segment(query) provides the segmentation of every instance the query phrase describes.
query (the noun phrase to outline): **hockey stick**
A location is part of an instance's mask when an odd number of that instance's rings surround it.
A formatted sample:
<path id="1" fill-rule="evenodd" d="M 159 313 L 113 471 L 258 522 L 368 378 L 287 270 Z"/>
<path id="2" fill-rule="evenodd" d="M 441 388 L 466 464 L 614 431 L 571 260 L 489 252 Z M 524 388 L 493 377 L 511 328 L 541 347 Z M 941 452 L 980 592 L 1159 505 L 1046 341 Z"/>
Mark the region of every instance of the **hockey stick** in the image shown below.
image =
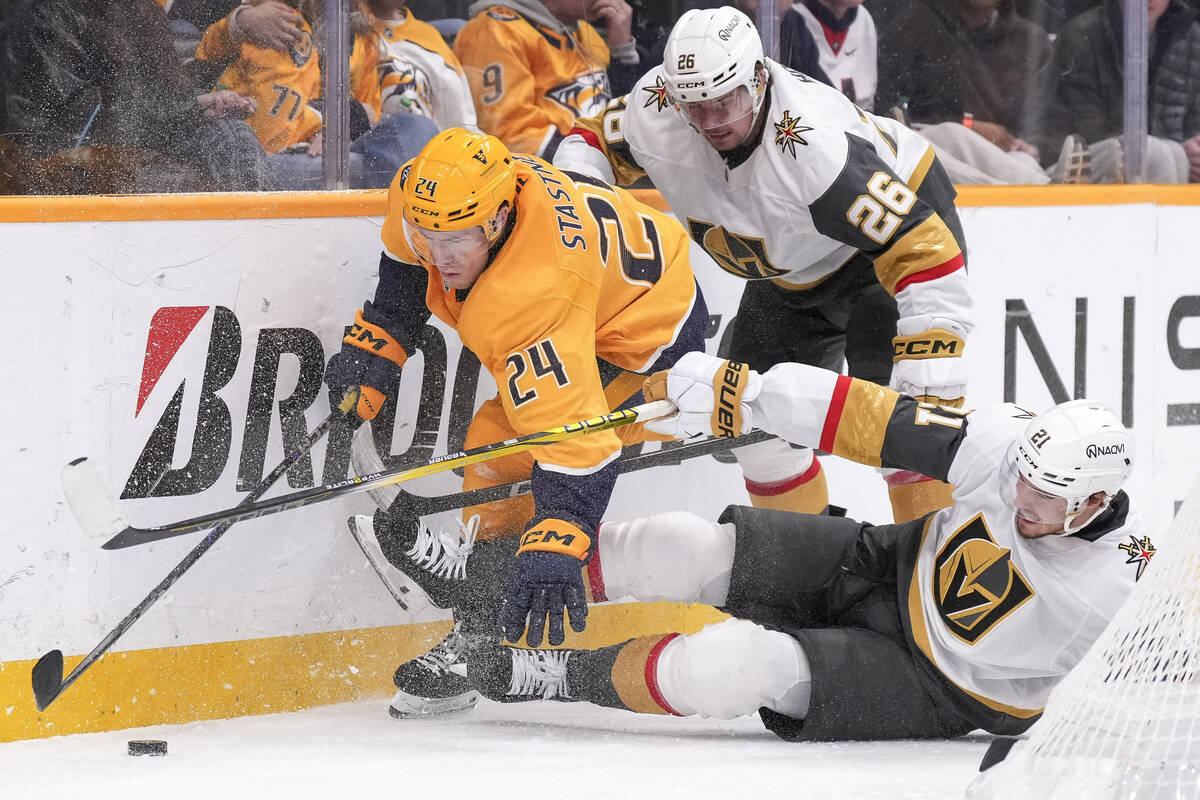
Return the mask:
<path id="1" fill-rule="evenodd" d="M 156 541 L 208 528 L 215 524 L 252 519 L 430 475 L 528 450 L 600 431 L 609 430 L 636 422 L 640 419 L 651 419 L 674 413 L 677 407 L 668 400 L 660 400 L 520 437 L 434 458 L 422 463 L 381 471 L 291 493 L 267 500 L 240 505 L 236 507 L 163 525 L 141 528 L 129 525 L 119 518 L 109 502 L 112 517 L 107 524 L 115 535 L 101 547 L 107 551 Z"/>
<path id="2" fill-rule="evenodd" d="M 108 651 L 115 642 L 201 557 L 215 544 L 236 520 L 227 520 L 220 523 L 168 573 L 166 577 L 128 614 L 95 647 L 64 679 L 63 674 L 64 657 L 60 649 L 51 650 L 38 660 L 32 670 L 32 686 L 38 711 L 43 711 L 67 688 Z M 353 409 L 357 401 L 357 390 L 346 395 L 341 404 L 328 415 L 307 438 L 300 449 L 292 453 L 257 483 L 239 505 L 250 506 L 327 434 L 331 427 Z M 85 460 L 77 459 L 64 470 L 64 481 L 68 470 L 81 464 Z"/>
<path id="3" fill-rule="evenodd" d="M 442 495 L 423 495 L 412 493 L 400 487 L 397 502 L 407 515 L 423 516 L 521 496 L 532 492 L 531 482 L 527 479 L 498 485 Z M 620 474 L 661 466 L 677 465 L 688 459 L 725 451 L 760 442 L 775 437 L 760 430 L 755 430 L 735 438 L 709 438 L 696 442 L 669 444 L 661 449 L 621 459 L 618 463 Z"/>

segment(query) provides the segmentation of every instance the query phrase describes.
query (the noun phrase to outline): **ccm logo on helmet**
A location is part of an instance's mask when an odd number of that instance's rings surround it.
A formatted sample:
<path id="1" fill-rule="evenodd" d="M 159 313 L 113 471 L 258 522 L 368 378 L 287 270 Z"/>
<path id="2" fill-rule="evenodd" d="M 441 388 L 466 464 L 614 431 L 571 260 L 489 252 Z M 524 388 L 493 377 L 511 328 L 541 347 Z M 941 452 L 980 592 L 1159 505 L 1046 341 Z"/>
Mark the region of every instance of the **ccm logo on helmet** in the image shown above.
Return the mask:
<path id="1" fill-rule="evenodd" d="M 739 25 L 740 21 L 738 18 L 734 18 L 727 26 L 718 32 L 718 37 L 723 41 L 728 41 L 730 38 L 733 31 Z"/>
<path id="2" fill-rule="evenodd" d="M 690 82 L 683 82 L 677 84 L 677 88 L 681 90 L 694 88 L 701 87 L 705 85 L 705 81 L 692 81 Z"/>
<path id="3" fill-rule="evenodd" d="M 1103 445 L 1089 444 L 1085 452 L 1088 458 L 1096 458 L 1105 455 L 1110 455 L 1121 454 L 1125 452 L 1125 445 L 1119 444 Z"/>

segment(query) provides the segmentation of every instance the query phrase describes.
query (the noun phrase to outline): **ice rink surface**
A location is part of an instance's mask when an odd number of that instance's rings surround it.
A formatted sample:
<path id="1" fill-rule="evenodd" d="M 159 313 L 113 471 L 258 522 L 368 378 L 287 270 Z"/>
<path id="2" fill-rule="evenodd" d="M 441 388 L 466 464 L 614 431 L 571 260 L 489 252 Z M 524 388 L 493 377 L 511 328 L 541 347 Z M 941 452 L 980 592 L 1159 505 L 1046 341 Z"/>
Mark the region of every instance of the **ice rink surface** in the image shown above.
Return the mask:
<path id="1" fill-rule="evenodd" d="M 404 798 L 408 800 L 470 798 L 689 798 L 732 800 L 779 798 L 878 800 L 926 800 L 959 798 L 975 775 L 990 738 L 981 732 L 953 741 L 870 743 L 798 744 L 783 742 L 764 730 L 756 716 L 729 722 L 639 715 L 590 705 L 543 702 L 504 705 L 483 701 L 471 712 L 431 721 L 392 720 L 386 712 L 386 699 L 374 699 L 293 713 L 12 742 L 0 747 L 0 794 L 14 800 L 86 797 L 126 800 L 280 798 L 299 800 L 335 798 Z M 170 754 L 164 757 L 126 755 L 127 739 L 167 739 Z"/>

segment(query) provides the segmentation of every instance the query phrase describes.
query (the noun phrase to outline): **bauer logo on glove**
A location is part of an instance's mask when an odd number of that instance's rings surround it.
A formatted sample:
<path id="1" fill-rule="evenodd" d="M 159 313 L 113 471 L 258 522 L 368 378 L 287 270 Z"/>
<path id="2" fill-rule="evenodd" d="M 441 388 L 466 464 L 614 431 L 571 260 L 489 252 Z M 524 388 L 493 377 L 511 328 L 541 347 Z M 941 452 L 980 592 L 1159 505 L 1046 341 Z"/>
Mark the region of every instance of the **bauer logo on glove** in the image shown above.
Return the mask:
<path id="1" fill-rule="evenodd" d="M 647 421 L 646 429 L 678 439 L 687 439 L 699 436 L 736 437 L 747 433 L 753 426 L 752 404 L 762 389 L 762 377 L 743 363 L 725 360 L 698 352 L 686 353 L 667 373 L 664 382 L 662 373 L 653 374 L 644 384 L 643 392 L 648 400 L 671 399 L 680 409 L 675 415 Z"/>
<path id="2" fill-rule="evenodd" d="M 740 399 L 745 385 L 749 377 L 749 368 L 743 362 L 726 361 L 723 370 L 719 370 L 720 385 L 717 395 L 716 413 L 713 426 L 715 435 L 726 438 L 732 438 L 742 433 L 742 416 Z"/>

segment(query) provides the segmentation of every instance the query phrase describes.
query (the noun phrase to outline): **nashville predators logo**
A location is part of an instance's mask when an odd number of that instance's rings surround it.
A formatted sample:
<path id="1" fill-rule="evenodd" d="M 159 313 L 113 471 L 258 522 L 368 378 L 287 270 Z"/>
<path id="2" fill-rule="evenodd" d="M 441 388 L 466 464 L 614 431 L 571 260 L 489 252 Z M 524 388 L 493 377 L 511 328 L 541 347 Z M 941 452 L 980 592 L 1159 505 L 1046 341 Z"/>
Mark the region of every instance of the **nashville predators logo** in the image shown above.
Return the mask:
<path id="1" fill-rule="evenodd" d="M 772 278 L 784 275 L 788 272 L 775 267 L 767 257 L 763 239 L 730 232 L 723 228 L 701 220 L 687 219 L 691 237 L 717 262 L 721 268 L 739 277 L 746 279 Z"/>
<path id="2" fill-rule="evenodd" d="M 656 77 L 656 85 L 643 87 L 643 91 L 647 92 L 649 96 L 644 103 L 644 107 L 656 106 L 656 110 L 661 112 L 670 102 L 667 93 L 667 89 L 664 80 L 661 75 Z"/>
<path id="3" fill-rule="evenodd" d="M 1035 595 L 1025 578 L 1012 562 L 1010 550 L 997 545 L 990 533 L 982 514 L 978 514 L 951 537 L 938 554 L 935 562 L 934 589 L 939 612 L 948 629 L 960 640 L 973 645 L 1004 619 Z"/>
<path id="4" fill-rule="evenodd" d="M 601 112 L 611 96 L 607 75 L 603 70 L 579 74 L 569 83 L 555 87 L 546 92 L 545 96 L 581 117 L 593 116 Z"/>
<path id="5" fill-rule="evenodd" d="M 1140 539 L 1130 534 L 1130 542 L 1117 545 L 1118 549 L 1128 554 L 1127 564 L 1136 564 L 1136 570 L 1135 581 L 1141 578 L 1144 572 L 1156 550 L 1148 536 Z"/>
<path id="6" fill-rule="evenodd" d="M 312 43 L 309 31 L 301 31 L 300 36 L 295 43 L 292 44 L 289 51 L 291 59 L 297 67 L 303 66 L 310 58 L 312 54 Z"/>
<path id="7" fill-rule="evenodd" d="M 813 130 L 811 127 L 799 125 L 799 118 L 793 118 L 789 111 L 785 110 L 782 119 L 774 124 L 776 134 L 775 143 L 780 146 L 784 153 L 796 158 L 796 144 L 807 145 L 808 143 L 800 134 Z"/>

